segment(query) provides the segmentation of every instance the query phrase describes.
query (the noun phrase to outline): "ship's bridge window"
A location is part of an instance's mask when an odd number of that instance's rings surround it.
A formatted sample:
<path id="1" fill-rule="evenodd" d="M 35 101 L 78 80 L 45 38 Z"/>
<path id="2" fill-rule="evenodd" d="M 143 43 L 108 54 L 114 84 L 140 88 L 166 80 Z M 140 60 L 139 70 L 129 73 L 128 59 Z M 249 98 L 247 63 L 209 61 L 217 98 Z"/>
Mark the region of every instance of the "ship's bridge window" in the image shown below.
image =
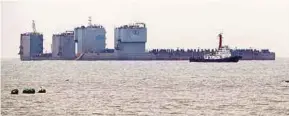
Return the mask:
<path id="1" fill-rule="evenodd" d="M 139 35 L 139 31 L 138 30 L 134 30 L 131 32 L 135 35 Z"/>

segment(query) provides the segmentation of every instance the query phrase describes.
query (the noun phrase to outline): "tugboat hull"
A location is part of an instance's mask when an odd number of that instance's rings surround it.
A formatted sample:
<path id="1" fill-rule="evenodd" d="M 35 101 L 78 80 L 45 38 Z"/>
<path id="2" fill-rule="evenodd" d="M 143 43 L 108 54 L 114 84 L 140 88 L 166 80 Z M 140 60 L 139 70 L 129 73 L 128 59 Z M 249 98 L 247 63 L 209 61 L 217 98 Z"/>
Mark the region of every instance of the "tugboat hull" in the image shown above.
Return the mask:
<path id="1" fill-rule="evenodd" d="M 190 58 L 189 61 L 192 62 L 237 62 L 243 57 L 239 56 L 231 56 L 231 57 L 219 59 L 202 59 Z"/>

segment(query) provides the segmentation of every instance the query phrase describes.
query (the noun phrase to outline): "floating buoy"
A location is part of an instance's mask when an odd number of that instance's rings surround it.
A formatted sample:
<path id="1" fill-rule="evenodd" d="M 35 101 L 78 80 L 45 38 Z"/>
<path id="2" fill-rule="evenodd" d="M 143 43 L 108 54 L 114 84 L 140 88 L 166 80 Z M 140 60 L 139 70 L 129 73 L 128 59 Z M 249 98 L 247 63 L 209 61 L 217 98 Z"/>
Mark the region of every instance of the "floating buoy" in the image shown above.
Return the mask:
<path id="1" fill-rule="evenodd" d="M 38 93 L 46 93 L 46 90 L 41 87 L 40 86 L 40 91 L 39 89 Z"/>
<path id="2" fill-rule="evenodd" d="M 31 88 L 27 89 L 25 89 L 24 88 L 23 93 L 31 94 L 34 94 L 35 93 L 35 89 Z"/>
<path id="3" fill-rule="evenodd" d="M 46 93 L 46 90 L 41 88 L 38 92 L 39 93 Z"/>
<path id="4" fill-rule="evenodd" d="M 18 94 L 18 89 L 13 89 L 11 92 L 11 94 Z"/>
<path id="5" fill-rule="evenodd" d="M 288 80 L 283 81 L 289 83 L 289 80 Z"/>
<path id="6" fill-rule="evenodd" d="M 67 81 L 69 81 L 69 79 L 64 80 Z"/>

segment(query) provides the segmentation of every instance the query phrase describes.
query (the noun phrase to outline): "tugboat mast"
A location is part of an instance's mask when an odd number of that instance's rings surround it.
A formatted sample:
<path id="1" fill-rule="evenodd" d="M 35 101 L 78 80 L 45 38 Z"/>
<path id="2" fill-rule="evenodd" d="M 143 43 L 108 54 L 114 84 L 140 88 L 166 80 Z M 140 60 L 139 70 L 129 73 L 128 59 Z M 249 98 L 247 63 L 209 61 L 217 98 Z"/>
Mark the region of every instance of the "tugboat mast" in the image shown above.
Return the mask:
<path id="1" fill-rule="evenodd" d="M 223 37 L 221 32 L 218 36 L 219 38 L 219 48 L 218 46 L 219 50 L 222 46 L 222 41 Z"/>

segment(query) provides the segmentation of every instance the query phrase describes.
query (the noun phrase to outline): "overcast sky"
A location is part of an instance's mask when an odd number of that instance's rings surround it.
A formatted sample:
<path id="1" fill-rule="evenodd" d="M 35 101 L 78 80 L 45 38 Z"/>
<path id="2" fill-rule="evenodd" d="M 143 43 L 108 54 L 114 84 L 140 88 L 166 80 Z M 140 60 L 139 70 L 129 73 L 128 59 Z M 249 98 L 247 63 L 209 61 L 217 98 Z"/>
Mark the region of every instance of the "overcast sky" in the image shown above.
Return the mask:
<path id="1" fill-rule="evenodd" d="M 92 16 L 92 23 L 97 24 L 101 24 L 107 29 L 107 48 L 113 48 L 114 27 L 134 22 L 135 21 L 147 23 L 148 35 L 147 49 L 156 48 L 216 48 L 218 44 L 217 34 L 222 31 L 224 34 L 224 44 L 228 45 L 233 48 L 248 48 L 250 47 L 259 49 L 266 48 L 276 52 L 277 57 L 289 57 L 289 0 L 21 0 L 13 1 L 7 0 L 1 3 L 1 57 L 18 57 L 20 38 L 20 33 L 28 32 L 32 31 L 32 20 L 35 20 L 37 31 L 44 34 L 44 49 L 50 52 L 51 48 L 52 34 L 63 32 L 67 30 L 73 30 L 74 26 L 87 25 L 88 16 Z"/>

